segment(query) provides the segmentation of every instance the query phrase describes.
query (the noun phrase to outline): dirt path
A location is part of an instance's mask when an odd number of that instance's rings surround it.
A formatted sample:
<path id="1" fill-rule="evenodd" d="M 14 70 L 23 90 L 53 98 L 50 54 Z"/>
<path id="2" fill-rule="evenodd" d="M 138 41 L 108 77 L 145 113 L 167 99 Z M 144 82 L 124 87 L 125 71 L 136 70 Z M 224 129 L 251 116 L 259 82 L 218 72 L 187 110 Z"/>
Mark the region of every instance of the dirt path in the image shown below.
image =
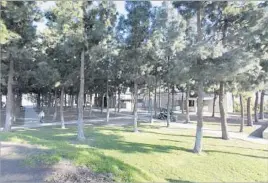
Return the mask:
<path id="1" fill-rule="evenodd" d="M 0 182 L 3 183 L 16 183 L 14 182 L 26 183 L 43 182 L 44 178 L 51 172 L 50 168 L 40 167 L 33 168 L 26 166 L 24 161 L 26 158 L 26 156 L 35 153 L 40 152 L 46 150 L 39 147 L 27 144 L 21 144 L 10 142 L 1 142 L 1 146 L 0 167 L 1 168 L 0 173 Z"/>
<path id="2" fill-rule="evenodd" d="M 35 155 L 49 150 L 38 146 L 26 144 L 22 144 L 10 142 L 1 142 L 0 167 L 0 183 L 44 183 L 42 182 L 50 183 L 91 183 L 95 182 L 104 183 L 112 182 L 112 175 L 108 174 L 98 174 L 93 172 L 89 169 L 85 167 L 77 167 L 73 165 L 70 161 L 63 160 L 58 163 L 54 165 L 48 166 L 41 165 L 33 167 L 31 167 L 25 163 L 25 159 L 31 157 L 31 155 Z"/>

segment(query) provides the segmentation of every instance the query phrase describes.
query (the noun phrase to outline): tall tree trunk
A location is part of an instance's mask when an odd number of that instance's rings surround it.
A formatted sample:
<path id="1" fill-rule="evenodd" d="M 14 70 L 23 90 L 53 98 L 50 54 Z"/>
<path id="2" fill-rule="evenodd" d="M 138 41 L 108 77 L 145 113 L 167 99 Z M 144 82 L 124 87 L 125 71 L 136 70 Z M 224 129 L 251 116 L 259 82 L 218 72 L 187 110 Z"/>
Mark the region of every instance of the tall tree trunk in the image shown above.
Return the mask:
<path id="1" fill-rule="evenodd" d="M 184 113 L 184 93 L 182 91 L 182 95 L 181 99 L 182 103 L 181 107 L 182 109 L 181 110 L 183 115 Z"/>
<path id="2" fill-rule="evenodd" d="M 214 89 L 214 95 L 213 102 L 213 106 L 212 117 L 215 117 L 215 109 L 217 97 L 217 93 Z"/>
<path id="3" fill-rule="evenodd" d="M 107 110 L 106 111 L 106 123 L 110 122 L 109 121 L 110 112 L 109 109 L 110 105 L 109 107 L 110 103 L 109 105 L 109 89 L 108 78 L 107 76 L 106 89 L 106 103 L 107 107 L 106 105 Z"/>
<path id="4" fill-rule="evenodd" d="M 55 108 L 53 117 L 53 121 L 56 121 L 57 115 L 57 109 L 58 103 L 57 105 L 58 101 L 57 103 L 58 99 L 57 101 L 57 91 L 55 88 L 55 94 L 54 98 L 55 102 L 54 100 L 55 105 L 54 108 Z"/>
<path id="5" fill-rule="evenodd" d="M 10 62 L 8 78 L 8 84 L 6 104 L 6 116 L 4 130 L 5 132 L 9 132 L 11 129 L 12 115 L 12 111 L 13 95 L 13 84 L 14 68 L 14 62 L 12 57 L 10 61 Z"/>
<path id="6" fill-rule="evenodd" d="M 50 91 L 48 94 L 48 108 L 52 107 L 51 106 L 52 99 Z"/>
<path id="7" fill-rule="evenodd" d="M 220 83 L 219 100 L 219 104 L 221 120 L 221 125 L 222 135 L 222 139 L 227 140 L 229 139 L 228 130 L 227 126 L 226 113 L 224 105 L 224 97 L 225 93 L 224 88 L 225 83 L 222 80 Z"/>
<path id="8" fill-rule="evenodd" d="M 41 96 L 40 92 L 38 92 L 37 97 L 37 108 L 40 109 L 41 103 Z"/>
<path id="9" fill-rule="evenodd" d="M 80 75 L 80 87 L 78 103 L 78 123 L 77 121 L 78 127 L 78 132 L 77 137 L 79 141 L 81 141 L 85 140 L 84 131 L 84 127 L 83 114 L 84 110 L 83 108 L 83 104 L 84 98 L 83 100 L 84 94 L 84 68 L 85 62 L 84 64 L 85 54 L 84 48 L 81 53 L 81 58 Z"/>
<path id="10" fill-rule="evenodd" d="M 87 100 L 86 101 L 87 97 L 86 99 L 86 93 L 84 93 L 84 100 L 83 107 L 86 106 Z"/>
<path id="11" fill-rule="evenodd" d="M 260 112 L 259 119 L 264 119 L 264 102 L 265 90 L 262 90 L 261 93 L 260 108 Z"/>
<path id="12" fill-rule="evenodd" d="M 60 107 L 60 112 L 61 124 L 61 128 L 64 129 L 65 128 L 64 115 L 63 111 L 64 105 L 64 86 L 61 87 L 61 92 Z"/>
<path id="13" fill-rule="evenodd" d="M 203 129 L 203 92 L 204 88 L 203 83 L 203 79 L 200 79 L 198 83 L 198 91 L 197 110 L 197 125 L 196 132 L 195 145 L 193 151 L 195 153 L 199 153 L 202 151 L 202 147 Z M 201 2 L 199 2 L 199 6 L 197 10 L 196 16 L 197 20 L 197 27 L 198 39 L 199 43 L 202 39 L 201 22 Z M 197 60 L 197 64 L 199 64 L 199 60 Z"/>
<path id="14" fill-rule="evenodd" d="M 134 132 L 138 132 L 138 119 L 137 106 L 138 90 L 137 80 L 135 77 L 134 84 L 134 108 L 133 113 L 134 111 Z"/>
<path id="15" fill-rule="evenodd" d="M 151 96 L 151 92 L 149 90 L 149 106 L 150 118 L 150 122 L 152 125 L 153 121 L 153 110 L 151 109 L 153 109 Z"/>
<path id="16" fill-rule="evenodd" d="M 156 79 L 155 82 L 154 95 L 154 115 L 156 118 L 157 114 L 157 79 L 155 78 Z"/>
<path id="17" fill-rule="evenodd" d="M 159 94 L 158 99 L 159 104 L 159 108 L 161 108 L 161 82 L 160 80 L 159 87 L 159 92 L 158 90 Z"/>
<path id="18" fill-rule="evenodd" d="M 254 111 L 254 122 L 257 123 L 258 123 L 258 102 L 259 98 L 259 94 L 258 90 L 255 94 L 255 98 Z"/>
<path id="19" fill-rule="evenodd" d="M 104 103 L 104 98 L 105 94 L 103 92 L 102 97 L 101 103 L 102 101 L 101 106 L 101 115 L 103 113 Z"/>
<path id="20" fill-rule="evenodd" d="M 175 106 L 174 102 L 175 88 L 174 84 L 172 87 L 172 107 L 171 109 L 173 112 L 174 108 L 174 104 Z"/>
<path id="21" fill-rule="evenodd" d="M 168 82 L 168 92 L 167 96 L 168 94 L 167 107 L 167 127 L 171 126 L 170 125 L 170 87 Z"/>
<path id="22" fill-rule="evenodd" d="M 200 153 L 202 151 L 202 147 L 203 129 L 203 89 L 203 82 L 201 79 L 198 83 L 198 91 L 197 108 L 197 123 L 196 132 L 195 143 L 194 150 L 193 148 L 194 153 Z"/>
<path id="23" fill-rule="evenodd" d="M 0 90 L 0 110 L 3 110 L 2 109 L 2 92 Z M 0 64 L 1 64 L 1 63 L 0 62 Z M 2 111 L 0 111 L 0 112 L 1 112 Z"/>
<path id="24" fill-rule="evenodd" d="M 75 95 L 71 94 L 71 108 L 73 108 L 74 100 L 74 96 Z"/>
<path id="25" fill-rule="evenodd" d="M 186 119 L 185 123 L 189 123 L 190 122 L 189 107 L 189 102 L 190 88 L 189 84 L 187 84 L 186 95 Z"/>
<path id="26" fill-rule="evenodd" d="M 247 100 L 247 125 L 249 126 L 253 126 L 252 120 L 251 107 L 251 97 L 248 97 Z"/>
<path id="27" fill-rule="evenodd" d="M 234 100 L 235 102 L 234 98 L 234 94 L 232 92 L 232 100 L 233 108 L 233 112 L 235 112 L 235 103 Z"/>
<path id="28" fill-rule="evenodd" d="M 93 104 L 92 103 L 92 93 L 90 93 L 90 106 L 89 113 L 89 117 L 91 117 Z"/>
<path id="29" fill-rule="evenodd" d="M 65 92 L 64 97 L 64 101 L 65 103 L 64 105 L 66 108 L 67 104 L 67 97 Z"/>
<path id="30" fill-rule="evenodd" d="M 241 117 L 240 128 L 240 132 L 243 132 L 244 126 L 244 104 L 242 95 L 240 94 L 239 96 L 240 100 L 240 105 Z"/>
<path id="31" fill-rule="evenodd" d="M 121 104 L 121 98 L 120 97 L 121 91 L 119 87 L 118 92 L 118 114 L 120 112 Z"/>

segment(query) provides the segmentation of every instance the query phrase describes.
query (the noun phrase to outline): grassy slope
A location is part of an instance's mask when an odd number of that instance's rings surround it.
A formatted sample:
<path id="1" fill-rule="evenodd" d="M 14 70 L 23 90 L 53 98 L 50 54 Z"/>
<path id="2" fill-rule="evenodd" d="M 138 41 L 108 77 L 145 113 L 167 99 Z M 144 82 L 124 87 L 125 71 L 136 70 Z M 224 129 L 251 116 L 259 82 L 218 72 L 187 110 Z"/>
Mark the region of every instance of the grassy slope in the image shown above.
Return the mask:
<path id="1" fill-rule="evenodd" d="M 157 129 L 161 126 L 155 125 L 151 127 L 144 125 L 141 129 L 141 133 L 136 134 L 132 133 L 130 129 L 117 127 L 86 127 L 87 142 L 80 144 L 76 143 L 76 128 L 63 129 L 49 127 L 33 130 L 14 132 L 10 134 L 0 133 L 0 139 L 26 142 L 34 144 L 40 144 L 50 148 L 53 154 L 52 158 L 47 158 L 48 154 L 43 154 L 41 159 L 53 162 L 61 158 L 67 158 L 73 160 L 78 164 L 86 165 L 98 172 L 112 172 L 116 177 L 116 181 L 155 181 L 159 182 L 168 181 L 205 182 L 219 182 L 223 181 L 232 182 L 249 182 L 258 181 L 267 182 L 268 156 L 268 146 L 237 140 L 224 141 L 214 136 L 204 136 L 204 152 L 200 155 L 193 154 L 191 150 L 194 144 L 194 140 L 195 130 L 186 130 L 180 129 L 176 131 L 163 128 Z"/>

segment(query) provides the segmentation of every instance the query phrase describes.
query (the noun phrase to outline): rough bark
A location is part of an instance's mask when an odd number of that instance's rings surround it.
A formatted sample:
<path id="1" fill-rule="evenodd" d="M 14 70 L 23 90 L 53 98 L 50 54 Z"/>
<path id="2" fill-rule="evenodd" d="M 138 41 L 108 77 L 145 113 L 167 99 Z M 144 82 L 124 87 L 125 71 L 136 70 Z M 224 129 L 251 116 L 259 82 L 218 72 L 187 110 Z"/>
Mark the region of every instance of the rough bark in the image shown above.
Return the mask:
<path id="1" fill-rule="evenodd" d="M 134 132 L 138 132 L 138 121 L 137 106 L 138 91 L 138 87 L 136 79 L 134 81 L 134 111 L 133 109 L 134 115 Z"/>
<path id="2" fill-rule="evenodd" d="M 215 90 L 214 92 L 213 105 L 212 117 L 215 117 L 215 109 L 217 96 L 217 92 Z"/>
<path id="3" fill-rule="evenodd" d="M 65 128 L 64 115 L 63 111 L 64 105 L 64 88 L 62 85 L 61 89 L 60 104 L 60 114 L 61 124 L 61 128 L 64 129 Z"/>
<path id="4" fill-rule="evenodd" d="M 171 126 L 170 125 L 170 87 L 168 83 L 168 91 L 167 96 L 168 94 L 167 107 L 167 127 Z"/>
<path id="5" fill-rule="evenodd" d="M 259 94 L 258 90 L 255 94 L 255 98 L 254 111 L 254 122 L 257 123 L 258 123 L 258 102 L 259 98 Z"/>
<path id="6" fill-rule="evenodd" d="M 84 132 L 84 128 L 83 113 L 84 112 L 83 108 L 83 104 L 84 98 L 83 100 L 84 94 L 84 62 L 85 57 L 84 54 L 84 48 L 81 53 L 81 57 L 80 74 L 80 87 L 78 103 L 78 123 L 77 121 L 78 127 L 78 135 L 77 137 L 79 141 L 81 141 L 85 140 Z"/>
<path id="7" fill-rule="evenodd" d="M 222 135 L 222 139 L 227 140 L 229 139 L 227 124 L 226 113 L 224 106 L 224 97 L 225 93 L 224 88 L 225 83 L 222 80 L 220 83 L 219 100 L 219 105 L 221 120 L 221 127 Z"/>
<path id="8" fill-rule="evenodd" d="M 204 90 L 203 86 L 203 82 L 201 79 L 198 83 L 198 91 L 197 108 L 197 125 L 196 130 L 195 145 L 193 151 L 195 153 L 200 153 L 202 151 L 202 147 L 203 129 L 203 90 Z"/>
<path id="9" fill-rule="evenodd" d="M 249 126 L 253 126 L 252 120 L 251 107 L 251 97 L 248 97 L 247 100 L 247 125 Z"/>
<path id="10" fill-rule="evenodd" d="M 54 107 L 55 109 L 54 110 L 53 121 L 56 121 L 57 115 L 57 105 L 58 107 L 57 100 L 58 102 L 57 97 L 57 90 L 55 89 L 54 103 L 55 103 Z"/>
<path id="11" fill-rule="evenodd" d="M 189 123 L 190 122 L 189 107 L 189 102 L 190 88 L 189 84 L 187 84 L 186 95 L 186 119 L 185 123 Z"/>
<path id="12" fill-rule="evenodd" d="M 261 98 L 260 103 L 260 110 L 259 119 L 262 119 L 263 121 L 264 117 L 264 100 L 265 92 L 263 89 L 261 92 L 261 96 L 260 100 Z"/>
<path id="13" fill-rule="evenodd" d="M 239 97 L 240 99 L 240 105 L 241 117 L 240 128 L 240 132 L 243 132 L 244 126 L 244 106 L 243 97 L 240 93 Z"/>
<path id="14" fill-rule="evenodd" d="M 8 78 L 8 89 L 7 93 L 6 108 L 6 116 L 4 130 L 5 132 L 9 132 L 11 130 L 12 116 L 12 111 L 13 95 L 13 84 L 14 68 L 14 62 L 12 58 L 11 58 L 10 62 Z"/>

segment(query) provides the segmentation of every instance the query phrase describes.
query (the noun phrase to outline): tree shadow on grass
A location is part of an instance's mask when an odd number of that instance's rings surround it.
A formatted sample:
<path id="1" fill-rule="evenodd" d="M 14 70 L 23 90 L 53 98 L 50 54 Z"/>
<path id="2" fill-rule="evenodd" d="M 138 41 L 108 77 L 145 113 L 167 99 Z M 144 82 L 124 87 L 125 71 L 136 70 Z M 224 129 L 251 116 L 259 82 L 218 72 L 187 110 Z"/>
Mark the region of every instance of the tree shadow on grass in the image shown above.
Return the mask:
<path id="1" fill-rule="evenodd" d="M 238 153 L 225 151 L 213 150 L 204 150 L 204 152 L 209 153 L 218 153 L 227 154 L 236 155 L 248 157 L 254 158 L 267 159 L 268 159 L 268 157 L 266 156 L 259 156 L 244 154 Z"/>
<path id="2" fill-rule="evenodd" d="M 169 179 L 165 179 L 169 182 L 173 182 L 184 183 L 195 183 L 190 181 L 185 180 L 181 180 Z"/>
<path id="3" fill-rule="evenodd" d="M 55 136 L 57 135 L 69 132 L 71 131 L 68 129 L 64 130 L 44 128 L 44 129 L 41 133 L 27 134 L 27 132 L 16 133 L 9 133 L 8 136 L 3 140 L 8 141 L 15 137 L 24 141 L 26 141 L 30 144 L 36 144 L 44 146 L 50 149 L 53 154 L 49 153 L 45 154 L 43 153 L 40 157 L 44 159 L 51 155 L 62 158 L 71 160 L 72 161 L 79 165 L 85 165 L 90 168 L 94 171 L 100 173 L 112 173 L 116 179 L 116 181 L 131 182 L 135 181 L 135 177 L 143 177 L 141 178 L 148 181 L 153 179 L 149 175 L 141 170 L 122 161 L 113 157 L 105 155 L 95 148 L 90 148 L 87 143 L 87 141 L 73 145 L 69 141 L 70 139 L 74 140 L 76 137 L 76 135 L 70 136 Z M 107 138 L 111 140 L 119 142 L 120 136 L 112 135 L 107 135 L 99 133 L 95 133 L 94 135 L 101 137 L 105 139 Z M 63 133 L 57 133 L 61 131 Z M 76 145 L 82 145 L 80 146 L 74 146 Z M 39 156 L 35 157 L 39 159 Z"/>

